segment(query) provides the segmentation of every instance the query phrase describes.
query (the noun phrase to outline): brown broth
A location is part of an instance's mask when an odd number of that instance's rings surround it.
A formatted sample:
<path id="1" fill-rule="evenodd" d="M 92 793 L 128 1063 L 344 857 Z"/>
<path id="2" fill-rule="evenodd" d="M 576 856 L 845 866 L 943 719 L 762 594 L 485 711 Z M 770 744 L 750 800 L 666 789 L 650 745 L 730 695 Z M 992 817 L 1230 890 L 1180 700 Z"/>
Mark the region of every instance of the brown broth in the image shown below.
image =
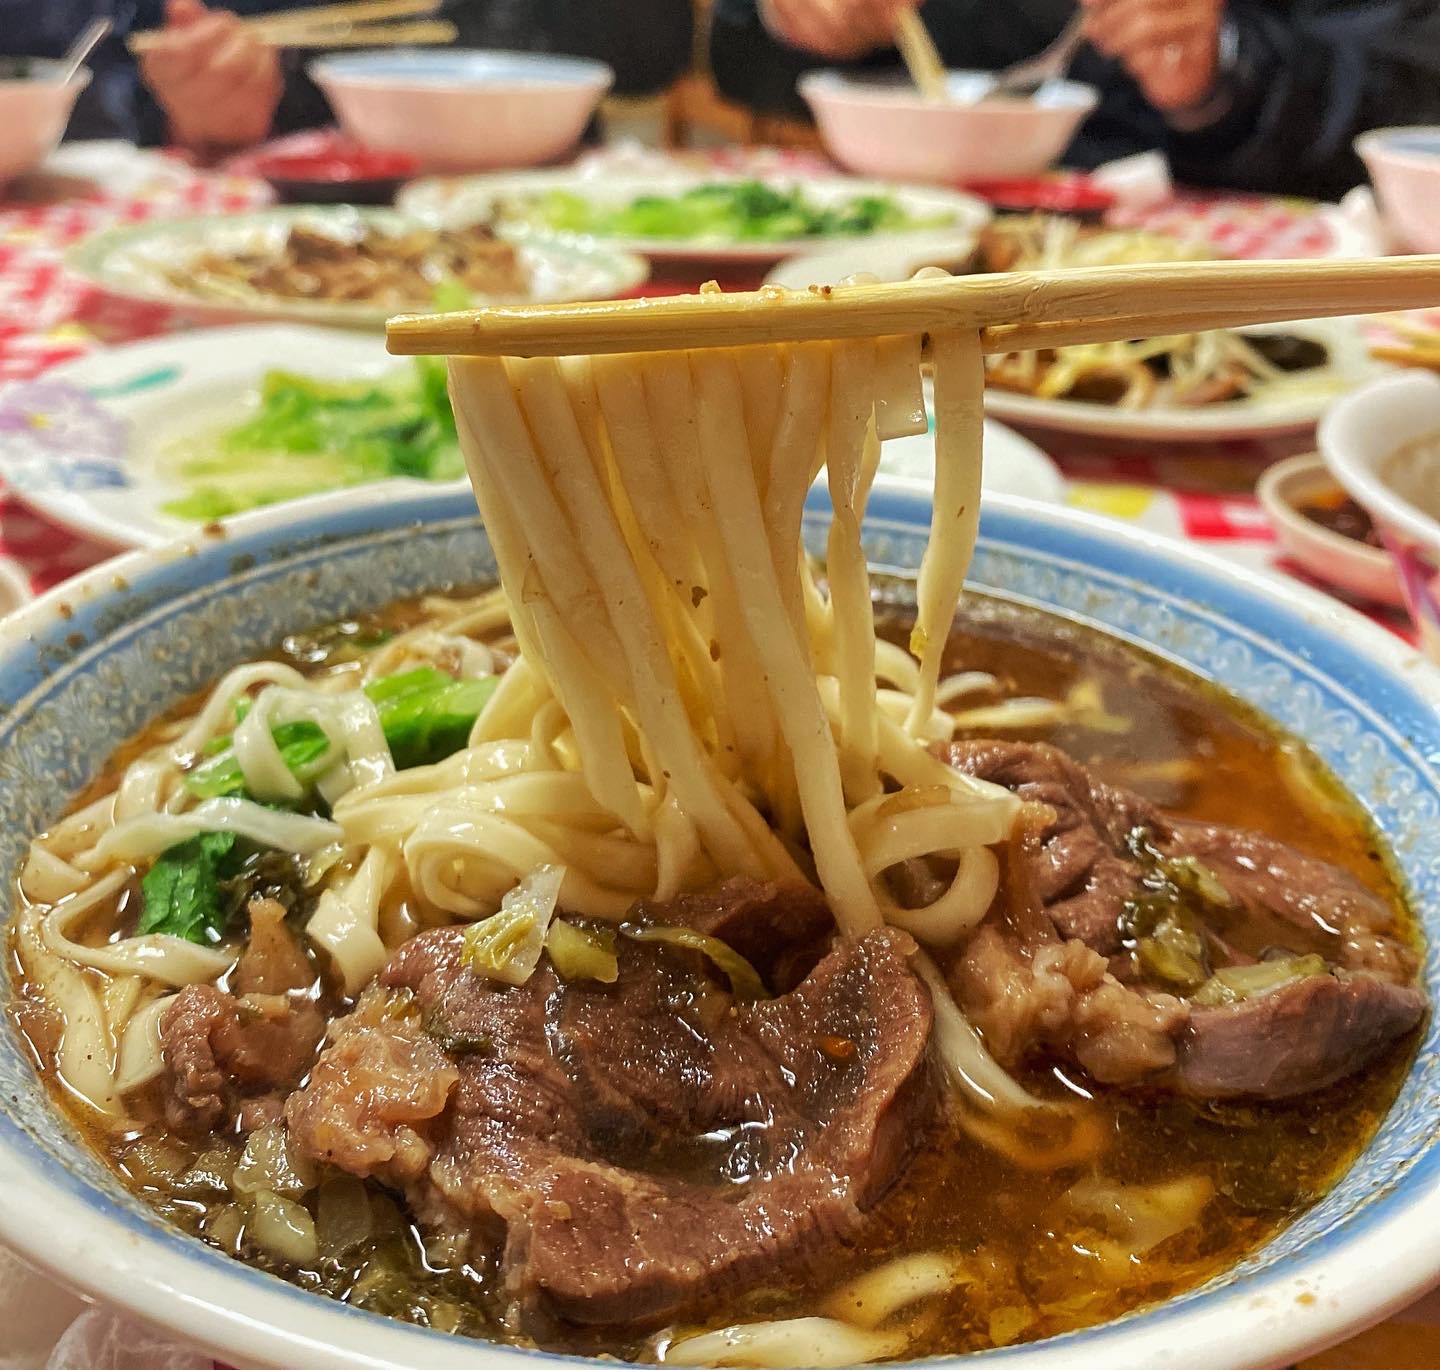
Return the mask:
<path id="1" fill-rule="evenodd" d="M 952 1353 L 1051 1335 L 1106 1320 L 1197 1285 L 1258 1247 L 1325 1193 L 1368 1141 L 1397 1094 L 1414 1044 L 1397 1048 L 1383 1065 L 1320 1094 L 1287 1105 L 1208 1105 L 1096 1088 L 1073 1071 L 1034 1070 L 1024 1082 L 1035 1092 L 1059 1098 L 1072 1090 L 1090 1094 L 1105 1142 L 1097 1161 L 1048 1172 L 1022 1168 L 948 1124 L 938 1127 L 846 1261 L 792 1287 L 755 1291 L 719 1311 L 714 1323 L 818 1313 L 838 1284 L 894 1256 L 940 1251 L 959 1259 L 969 1278 L 948 1295 L 916 1306 L 908 1355 Z M 1405 904 L 1380 845 L 1363 814 L 1310 754 L 1233 699 L 1151 657 L 1055 617 L 972 598 L 950 645 L 948 670 L 987 670 L 1001 679 L 1001 694 L 1059 698 L 1082 677 L 1099 680 L 1107 711 L 1133 721 L 1128 733 L 1097 733 L 1070 725 L 1021 735 L 1054 742 L 1104 778 L 1133 789 L 1182 816 L 1255 828 L 1343 866 L 1402 910 Z M 239 1254 L 297 1284 L 380 1312 L 467 1335 L 515 1340 L 499 1329 L 501 1303 L 492 1271 L 462 1265 L 426 1245 L 392 1196 L 370 1186 L 374 1239 L 304 1270 L 282 1265 L 252 1249 Z M 124 1133 L 106 1130 L 55 1087 L 55 1098 L 132 1187 L 178 1226 L 236 1254 L 236 1242 L 213 1228 L 216 1193 L 183 1175 L 214 1139 L 199 1145 L 162 1134 L 155 1099 L 135 1100 L 140 1122 Z M 1070 1207 L 1065 1193 L 1082 1178 L 1118 1186 L 1141 1186 L 1200 1176 L 1214 1189 L 1198 1220 L 1133 1259 L 1115 1259 L 1114 1232 Z M 568 1332 L 546 1342 L 562 1350 L 649 1359 L 657 1349 L 653 1339 Z M 335 638 L 289 638 L 279 656 L 316 671 L 336 668 Z M 421 615 L 413 601 L 368 618 L 338 641 L 413 625 Z M 119 754 L 84 799 L 114 787 L 125 760 L 156 740 L 163 721 Z M 47 1060 L 53 1045 L 34 1013 L 15 1013 L 39 1060 Z M 886 634 L 903 641 L 904 613 L 883 620 Z"/>

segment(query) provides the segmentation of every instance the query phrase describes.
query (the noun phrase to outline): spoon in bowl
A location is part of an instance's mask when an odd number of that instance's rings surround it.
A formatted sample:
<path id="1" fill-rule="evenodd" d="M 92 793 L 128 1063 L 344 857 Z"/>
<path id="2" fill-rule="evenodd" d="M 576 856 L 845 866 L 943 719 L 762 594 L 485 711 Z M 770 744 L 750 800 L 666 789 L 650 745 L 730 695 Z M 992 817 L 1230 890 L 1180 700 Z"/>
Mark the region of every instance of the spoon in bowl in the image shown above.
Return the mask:
<path id="1" fill-rule="evenodd" d="M 1047 82 L 1064 75 L 1084 38 L 1086 13 L 1081 9 L 1071 20 L 1051 44 L 1036 56 L 1011 65 L 1001 70 L 986 93 L 987 98 L 996 96 L 1021 97 L 1032 95 Z"/>
<path id="2" fill-rule="evenodd" d="M 92 20 L 81 32 L 63 56 L 60 84 L 65 85 L 71 81 L 94 49 L 110 32 L 113 26 L 110 18 L 102 17 Z"/>

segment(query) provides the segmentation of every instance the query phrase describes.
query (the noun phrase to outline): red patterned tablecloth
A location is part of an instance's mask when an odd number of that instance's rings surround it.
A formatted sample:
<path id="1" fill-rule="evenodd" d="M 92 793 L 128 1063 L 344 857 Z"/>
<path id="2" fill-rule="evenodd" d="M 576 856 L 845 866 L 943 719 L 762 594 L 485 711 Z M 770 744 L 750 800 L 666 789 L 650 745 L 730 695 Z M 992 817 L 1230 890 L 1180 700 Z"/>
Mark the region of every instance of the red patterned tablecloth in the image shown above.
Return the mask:
<path id="1" fill-rule="evenodd" d="M 103 184 L 31 185 L 29 203 L 0 203 L 0 382 L 31 378 L 48 367 L 98 346 L 154 335 L 178 325 L 173 310 L 110 298 L 64 270 L 64 251 L 91 231 L 146 219 L 246 210 L 268 203 L 270 192 L 260 181 L 196 172 L 171 159 L 130 151 L 122 190 Z M 1240 443 L 1209 447 L 1098 443 L 1050 433 L 1031 434 L 1073 481 L 1072 502 L 1202 543 L 1251 568 L 1286 569 L 1274 557 L 1270 531 L 1252 495 L 1254 479 L 1262 465 L 1297 448 L 1294 443 Z M 1109 216 L 1115 224 L 1154 229 L 1212 242 L 1233 256 L 1319 256 L 1336 248 L 1334 220 L 1304 202 L 1233 196 L 1178 195 L 1143 209 L 1116 209 Z M 0 554 L 20 563 L 36 589 L 46 588 L 109 552 L 24 509 L 0 490 Z M 730 153 L 714 158 L 727 167 L 780 165 L 803 170 L 811 163 L 788 155 Z M 673 276 L 651 284 L 657 292 L 694 288 L 696 280 Z"/>

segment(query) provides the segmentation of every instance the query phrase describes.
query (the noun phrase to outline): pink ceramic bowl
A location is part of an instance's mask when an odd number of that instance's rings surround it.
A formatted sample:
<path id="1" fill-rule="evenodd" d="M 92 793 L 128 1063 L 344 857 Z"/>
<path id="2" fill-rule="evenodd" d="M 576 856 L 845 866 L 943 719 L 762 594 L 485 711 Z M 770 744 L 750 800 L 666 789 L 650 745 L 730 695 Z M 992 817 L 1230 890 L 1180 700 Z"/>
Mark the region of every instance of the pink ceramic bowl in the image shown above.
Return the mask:
<path id="1" fill-rule="evenodd" d="M 412 155 L 429 170 L 458 172 L 530 166 L 558 159 L 574 147 L 614 78 L 611 69 L 600 63 L 576 58 L 506 52 L 441 48 L 425 50 L 379 50 L 326 57 L 311 64 L 309 72 L 325 93 L 346 133 L 368 149 Z"/>
<path id="2" fill-rule="evenodd" d="M 947 73 L 952 100 L 945 103 L 928 101 L 904 80 L 874 81 L 822 70 L 803 76 L 798 87 L 814 114 L 822 140 L 832 156 L 851 171 L 884 178 L 954 184 L 1001 180 L 1037 174 L 1056 161 L 1098 98 L 1092 87 L 1066 81 L 1048 81 L 1034 96 L 1021 99 L 986 99 L 983 94 L 992 79 L 987 73 L 960 71 Z"/>
<path id="3" fill-rule="evenodd" d="M 7 77 L 0 71 L 0 185 L 39 166 L 60 141 L 75 101 L 90 82 L 90 72 L 83 67 L 67 82 L 61 83 L 62 63 L 38 59 L 24 59 L 27 74 L 22 77 Z"/>
<path id="4" fill-rule="evenodd" d="M 1374 129 L 1355 140 L 1355 149 L 1367 167 L 1385 220 L 1411 250 L 1426 252 L 1440 251 L 1440 125 Z"/>
<path id="5" fill-rule="evenodd" d="M 1318 428 L 1319 449 L 1332 475 L 1372 517 L 1395 563 L 1407 607 L 1418 632 L 1422 651 L 1440 663 L 1440 520 L 1432 515 L 1440 500 L 1440 378 L 1430 373 L 1409 372 L 1380 379 L 1355 391 L 1334 405 Z"/>

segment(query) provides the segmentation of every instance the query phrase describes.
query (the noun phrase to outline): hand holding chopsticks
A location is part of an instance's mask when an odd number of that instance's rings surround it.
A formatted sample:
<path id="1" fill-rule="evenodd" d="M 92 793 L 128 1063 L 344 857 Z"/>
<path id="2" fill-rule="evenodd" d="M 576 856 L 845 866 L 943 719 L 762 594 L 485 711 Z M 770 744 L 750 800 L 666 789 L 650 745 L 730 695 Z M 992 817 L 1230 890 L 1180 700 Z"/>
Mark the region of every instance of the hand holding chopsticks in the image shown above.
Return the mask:
<path id="1" fill-rule="evenodd" d="M 394 354 L 569 355 L 723 346 L 829 338 L 922 334 L 947 329 L 978 329 L 986 352 L 1003 352 L 1236 327 L 1262 323 L 1440 306 L 1440 255 L 1348 261 L 1256 261 L 1161 264 L 953 277 L 925 277 L 902 283 L 817 287 L 801 292 L 768 287 L 755 292 L 706 294 L 571 305 L 504 306 L 440 315 L 403 315 L 389 321 L 386 346 Z"/>
<path id="2" fill-rule="evenodd" d="M 247 32 L 271 46 L 295 49 L 403 44 L 442 44 L 455 41 L 457 30 L 448 21 L 426 20 L 406 23 L 384 22 L 434 14 L 442 0 L 351 0 L 347 3 L 319 5 L 239 21 Z M 140 55 L 161 45 L 167 30 L 153 30 L 132 34 L 126 42 L 131 51 Z"/>

